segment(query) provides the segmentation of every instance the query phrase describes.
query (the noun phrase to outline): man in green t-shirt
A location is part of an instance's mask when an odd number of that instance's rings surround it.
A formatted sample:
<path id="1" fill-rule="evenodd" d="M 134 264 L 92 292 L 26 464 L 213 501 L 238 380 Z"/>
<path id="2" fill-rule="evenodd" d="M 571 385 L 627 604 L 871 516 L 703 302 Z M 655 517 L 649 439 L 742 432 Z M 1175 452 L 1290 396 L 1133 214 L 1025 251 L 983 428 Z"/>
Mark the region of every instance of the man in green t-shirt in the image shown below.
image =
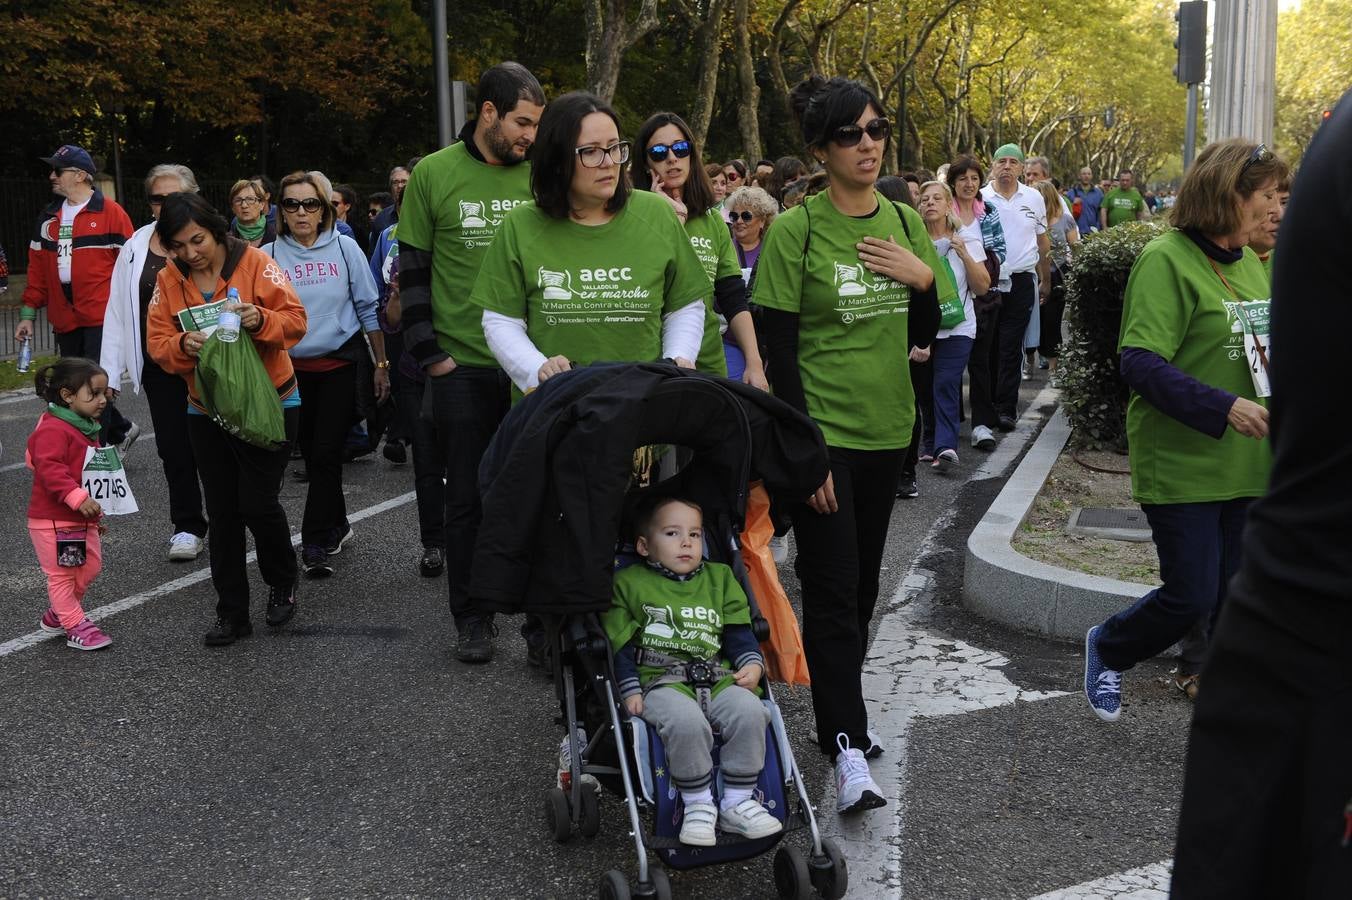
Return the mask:
<path id="1" fill-rule="evenodd" d="M 1099 212 L 1102 231 L 1125 222 L 1145 220 L 1148 216 L 1146 204 L 1141 194 L 1133 187 L 1134 175 L 1130 169 L 1122 169 L 1118 177 L 1118 186 L 1106 193 Z"/>
<path id="2" fill-rule="evenodd" d="M 464 662 L 487 662 L 493 655 L 493 616 L 478 613 L 469 602 L 470 567 L 481 515 L 476 479 L 480 460 L 510 404 L 509 383 L 487 347 L 480 322 L 481 310 L 467 301 L 482 262 L 501 222 L 513 207 L 530 202 L 530 171 L 524 157 L 534 142 L 545 99 L 539 81 L 519 63 L 505 62 L 486 70 L 477 84 L 478 116 L 462 130 L 459 141 L 422 159 L 411 175 L 403 196 L 398 232 L 400 268 L 399 280 L 405 348 L 426 376 L 427 399 L 445 465 L 445 533 L 450 606 L 458 630 L 457 657 Z"/>

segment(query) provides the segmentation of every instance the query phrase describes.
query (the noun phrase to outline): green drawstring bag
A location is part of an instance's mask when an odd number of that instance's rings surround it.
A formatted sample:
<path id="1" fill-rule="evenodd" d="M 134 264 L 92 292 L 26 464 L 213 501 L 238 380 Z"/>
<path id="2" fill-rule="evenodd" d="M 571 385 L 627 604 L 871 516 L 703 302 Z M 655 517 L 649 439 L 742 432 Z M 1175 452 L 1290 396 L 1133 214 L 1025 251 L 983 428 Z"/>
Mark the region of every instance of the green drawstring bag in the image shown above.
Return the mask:
<path id="1" fill-rule="evenodd" d="M 234 342 L 221 342 L 218 329 L 212 332 L 201 350 L 197 364 L 196 381 L 199 396 L 209 415 L 227 433 L 249 444 L 266 449 L 274 449 L 286 441 L 285 427 L 281 402 L 251 337 L 242 329 Z"/>
<path id="2" fill-rule="evenodd" d="M 955 292 L 940 304 L 940 329 L 945 330 L 954 328 L 966 319 L 963 299 L 956 294 L 956 276 L 946 255 L 940 257 Z"/>

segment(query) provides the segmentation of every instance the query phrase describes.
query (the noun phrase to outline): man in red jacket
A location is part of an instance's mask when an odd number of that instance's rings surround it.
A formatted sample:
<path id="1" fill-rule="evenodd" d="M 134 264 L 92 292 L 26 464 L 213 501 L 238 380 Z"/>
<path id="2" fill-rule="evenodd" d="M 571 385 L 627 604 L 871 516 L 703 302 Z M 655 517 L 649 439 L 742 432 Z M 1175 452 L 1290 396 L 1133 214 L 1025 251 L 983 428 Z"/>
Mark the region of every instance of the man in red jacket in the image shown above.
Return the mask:
<path id="1" fill-rule="evenodd" d="M 114 201 L 105 197 L 92 183 L 97 169 L 89 153 L 76 145 L 63 145 L 51 156 L 41 160 L 52 168 L 48 178 L 58 199 L 43 211 L 29 247 L 28 281 L 23 296 L 22 318 L 15 331 L 15 340 L 25 340 L 32 336 L 37 309 L 46 307 L 48 321 L 54 331 L 58 348 L 62 356 L 80 356 L 97 361 L 100 357 L 104 318 L 113 270 L 121 248 L 134 231 L 127 213 Z M 139 427 L 122 416 L 110 401 L 101 420 L 103 442 L 120 445 L 124 453 L 139 435 Z"/>

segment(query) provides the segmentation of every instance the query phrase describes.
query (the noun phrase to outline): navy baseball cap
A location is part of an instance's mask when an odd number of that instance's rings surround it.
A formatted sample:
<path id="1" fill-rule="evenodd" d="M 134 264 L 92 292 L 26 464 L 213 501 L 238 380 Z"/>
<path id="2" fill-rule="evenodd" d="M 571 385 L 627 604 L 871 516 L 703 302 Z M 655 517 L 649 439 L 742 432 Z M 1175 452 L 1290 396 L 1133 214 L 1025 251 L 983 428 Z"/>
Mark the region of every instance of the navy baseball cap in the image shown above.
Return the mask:
<path id="1" fill-rule="evenodd" d="M 98 173 L 92 157 L 87 151 L 77 145 L 63 145 L 50 157 L 40 159 L 54 169 L 73 168 L 84 170 L 92 176 Z"/>

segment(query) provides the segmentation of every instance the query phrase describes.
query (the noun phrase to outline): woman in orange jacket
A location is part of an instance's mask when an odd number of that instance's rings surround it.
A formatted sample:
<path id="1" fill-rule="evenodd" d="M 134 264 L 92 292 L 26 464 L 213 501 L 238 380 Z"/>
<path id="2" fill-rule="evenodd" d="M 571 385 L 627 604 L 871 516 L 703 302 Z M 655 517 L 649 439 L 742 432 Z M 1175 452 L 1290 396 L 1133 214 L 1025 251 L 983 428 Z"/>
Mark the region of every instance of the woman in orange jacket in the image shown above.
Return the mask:
<path id="1" fill-rule="evenodd" d="M 174 257 L 158 276 L 147 319 L 147 352 L 164 370 L 183 376 L 189 389 L 188 430 L 202 483 L 209 521 L 208 542 L 213 584 L 218 595 L 216 624 L 204 635 L 207 646 L 225 646 L 253 632 L 249 617 L 249 586 L 245 563 L 245 527 L 254 535 L 260 571 L 269 589 L 266 622 L 279 627 L 294 615 L 297 565 L 286 514 L 279 500 L 281 482 L 298 426 L 300 398 L 288 351 L 306 332 L 306 312 L 283 274 L 269 256 L 228 234 L 228 222 L 198 195 L 179 193 L 165 199 L 156 228 L 157 236 Z M 250 336 L 281 400 L 288 442 L 273 450 L 245 443 L 222 429 L 205 412 L 195 381 L 197 359 L 219 313 L 231 288 L 238 289 L 241 329 Z"/>

